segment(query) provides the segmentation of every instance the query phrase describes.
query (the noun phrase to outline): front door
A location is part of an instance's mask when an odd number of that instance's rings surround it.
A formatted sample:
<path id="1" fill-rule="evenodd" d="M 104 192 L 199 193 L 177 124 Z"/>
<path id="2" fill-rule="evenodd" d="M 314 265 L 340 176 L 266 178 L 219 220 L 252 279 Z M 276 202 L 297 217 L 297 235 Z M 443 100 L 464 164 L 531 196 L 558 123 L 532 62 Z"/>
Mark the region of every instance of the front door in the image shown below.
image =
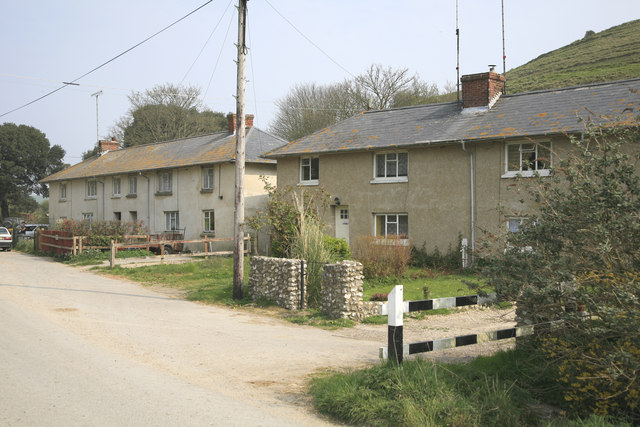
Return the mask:
<path id="1" fill-rule="evenodd" d="M 335 237 L 345 239 L 349 244 L 349 210 L 348 206 L 336 206 L 335 213 Z"/>

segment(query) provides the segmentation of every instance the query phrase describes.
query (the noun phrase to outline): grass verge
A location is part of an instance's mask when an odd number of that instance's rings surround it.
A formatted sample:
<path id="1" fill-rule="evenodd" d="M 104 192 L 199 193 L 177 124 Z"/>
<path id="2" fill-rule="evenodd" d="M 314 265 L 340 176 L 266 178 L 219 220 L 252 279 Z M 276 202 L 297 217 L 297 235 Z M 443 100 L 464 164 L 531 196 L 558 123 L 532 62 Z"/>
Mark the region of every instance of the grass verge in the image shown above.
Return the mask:
<path id="1" fill-rule="evenodd" d="M 422 359 L 406 362 L 399 368 L 390 363 L 348 373 L 331 373 L 319 375 L 312 380 L 310 390 L 317 410 L 340 421 L 356 425 L 381 426 L 472 426 L 499 425 L 504 426 L 555 425 L 596 426 L 623 425 L 609 423 L 606 419 L 594 416 L 586 420 L 565 420 L 566 414 L 557 408 L 540 402 L 557 403 L 558 396 L 554 394 L 553 381 L 537 360 L 529 353 L 511 349 L 488 357 L 479 357 L 468 363 L 456 364 L 444 364 Z"/>

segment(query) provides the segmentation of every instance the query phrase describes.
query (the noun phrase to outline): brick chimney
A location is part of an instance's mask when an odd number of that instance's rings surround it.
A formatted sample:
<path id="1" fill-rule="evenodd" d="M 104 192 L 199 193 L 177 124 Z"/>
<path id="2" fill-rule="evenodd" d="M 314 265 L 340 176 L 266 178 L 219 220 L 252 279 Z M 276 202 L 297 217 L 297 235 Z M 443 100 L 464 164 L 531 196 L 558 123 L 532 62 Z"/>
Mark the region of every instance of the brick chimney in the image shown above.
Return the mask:
<path id="1" fill-rule="evenodd" d="M 462 108 L 479 107 L 486 107 L 490 108 L 495 102 L 503 91 L 506 80 L 504 76 L 494 71 L 493 65 L 488 72 L 469 75 L 465 75 L 461 77 L 462 89 Z"/>
<path id="2" fill-rule="evenodd" d="M 101 155 L 107 152 L 108 151 L 113 151 L 118 150 L 120 149 L 120 145 L 117 141 L 115 137 L 113 137 L 110 141 L 104 140 L 100 140 L 99 143 L 99 155 Z"/>
<path id="3" fill-rule="evenodd" d="M 237 122 L 236 118 L 236 114 L 232 113 L 228 113 L 227 117 L 228 121 L 228 130 L 230 134 L 235 134 L 236 132 L 236 126 Z M 245 114 L 245 129 L 247 129 L 253 127 L 254 115 L 250 114 Z"/>

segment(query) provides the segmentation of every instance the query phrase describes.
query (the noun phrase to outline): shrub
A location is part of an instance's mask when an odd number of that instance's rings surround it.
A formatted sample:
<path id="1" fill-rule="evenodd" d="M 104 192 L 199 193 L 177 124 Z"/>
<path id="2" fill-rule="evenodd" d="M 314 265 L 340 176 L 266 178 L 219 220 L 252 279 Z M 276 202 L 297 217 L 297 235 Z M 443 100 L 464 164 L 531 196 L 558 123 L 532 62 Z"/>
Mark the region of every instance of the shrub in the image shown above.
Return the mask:
<path id="1" fill-rule="evenodd" d="M 406 272 L 411 254 L 411 247 L 405 244 L 406 240 L 397 236 L 393 236 L 382 239 L 375 236 L 359 236 L 356 240 L 356 245 L 355 258 L 362 263 L 364 276 L 367 278 L 373 278 L 389 276 L 402 276 Z"/>
<path id="2" fill-rule="evenodd" d="M 462 271 L 461 249 L 460 244 L 455 249 L 450 246 L 447 253 L 443 254 L 437 247 L 431 252 L 427 251 L 425 242 L 420 248 L 414 246 L 412 249 L 410 265 L 420 268 L 428 268 L 436 270 L 440 270 L 440 269 L 457 272 Z"/>
<path id="3" fill-rule="evenodd" d="M 370 298 L 370 301 L 387 301 L 388 299 L 388 293 L 375 293 L 377 294 L 373 294 Z"/>
<path id="4" fill-rule="evenodd" d="M 333 261 L 340 261 L 351 258 L 351 251 L 349 245 L 345 239 L 340 238 L 336 238 L 328 235 L 324 235 L 324 246 L 328 249 L 332 256 Z"/>
<path id="5" fill-rule="evenodd" d="M 56 230 L 71 232 L 76 236 L 86 236 L 85 245 L 90 246 L 109 246 L 112 239 L 118 239 L 125 235 L 134 235 L 147 234 L 148 230 L 145 226 L 143 221 L 132 222 L 112 221 L 80 221 L 72 219 L 66 219 L 57 222 L 53 228 Z"/>

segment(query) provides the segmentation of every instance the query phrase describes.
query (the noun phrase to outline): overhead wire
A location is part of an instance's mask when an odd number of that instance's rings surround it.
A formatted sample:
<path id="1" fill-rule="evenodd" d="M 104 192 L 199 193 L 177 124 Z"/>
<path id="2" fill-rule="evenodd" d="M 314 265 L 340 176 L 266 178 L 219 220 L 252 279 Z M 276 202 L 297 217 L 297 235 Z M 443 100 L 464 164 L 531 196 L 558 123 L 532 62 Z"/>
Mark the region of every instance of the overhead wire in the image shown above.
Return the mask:
<path id="1" fill-rule="evenodd" d="M 343 66 L 339 63 L 321 48 L 308 37 L 270 3 L 269 0 L 264 0 L 282 19 L 286 22 L 297 32 L 319 51 L 324 55 L 331 61 L 340 68 L 352 77 L 355 78 L 356 76 Z"/>
<path id="2" fill-rule="evenodd" d="M 222 44 L 212 72 L 208 83 L 205 91 L 203 95 L 203 99 L 205 98 L 211 85 L 212 80 L 217 68 L 228 37 L 230 30 L 232 24 L 236 13 L 235 8 L 231 16 L 227 30 L 225 34 L 225 37 Z"/>
<path id="3" fill-rule="evenodd" d="M 37 102 L 69 86 L 90 74 L 100 69 L 136 48 L 187 18 L 212 2 L 214 0 L 208 0 L 208 1 L 172 23 L 166 26 L 152 35 L 112 58 L 98 66 L 80 76 L 45 94 L 19 107 L 13 109 L 0 115 L 2 117 L 24 108 Z"/>
<path id="4" fill-rule="evenodd" d="M 215 32 L 219 26 L 227 12 L 227 11 L 233 2 L 233 0 L 230 0 L 227 6 L 207 39 L 201 49 L 197 56 L 185 74 L 180 82 L 182 84 L 202 54 L 212 37 Z"/>

